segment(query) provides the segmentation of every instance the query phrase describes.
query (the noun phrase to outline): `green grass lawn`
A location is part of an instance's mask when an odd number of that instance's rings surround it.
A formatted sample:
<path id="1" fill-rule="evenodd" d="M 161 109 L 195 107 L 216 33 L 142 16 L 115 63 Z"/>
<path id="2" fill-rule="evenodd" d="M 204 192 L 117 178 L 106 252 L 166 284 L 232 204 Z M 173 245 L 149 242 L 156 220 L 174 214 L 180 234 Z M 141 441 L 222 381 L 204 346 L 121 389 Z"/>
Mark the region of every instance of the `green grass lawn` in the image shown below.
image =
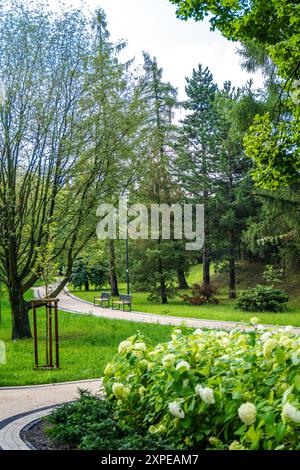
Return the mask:
<path id="1" fill-rule="evenodd" d="M 147 343 L 154 344 L 168 340 L 170 336 L 171 327 L 148 324 L 97 318 L 87 315 L 77 315 L 59 311 L 60 345 L 60 357 L 61 369 L 50 371 L 34 371 L 33 340 L 11 341 L 11 320 L 8 302 L 6 297 L 2 303 L 2 323 L 0 327 L 0 340 L 4 341 L 6 346 L 6 364 L 0 364 L 0 386 L 7 386 L 49 383 L 101 377 L 105 366 L 117 352 L 118 343 L 139 331 L 148 338 Z M 39 334 L 41 342 L 40 346 L 41 362 L 43 358 L 45 335 L 41 328 Z M 42 326 L 42 310 L 40 309 L 39 318 Z"/>
<path id="2" fill-rule="evenodd" d="M 293 289 L 287 311 L 283 313 L 250 313 L 244 312 L 235 308 L 235 300 L 231 300 L 227 298 L 226 279 L 222 274 L 213 276 L 220 285 L 219 305 L 209 304 L 201 306 L 193 306 L 184 301 L 179 295 L 169 300 L 168 305 L 162 305 L 157 302 L 152 302 L 147 299 L 147 293 L 141 292 L 133 293 L 133 310 L 155 314 L 197 318 L 204 319 L 249 322 L 251 317 L 256 316 L 260 318 L 261 322 L 267 324 L 300 326 L 300 293 L 291 281 L 289 285 Z M 243 289 L 254 285 L 261 280 L 258 276 L 260 273 L 256 266 L 250 267 L 238 269 L 238 289 Z M 191 268 L 188 278 L 189 285 L 202 280 L 201 265 L 196 265 Z M 93 302 L 94 296 L 100 293 L 98 291 L 91 291 L 87 292 L 78 290 L 72 290 L 73 294 L 85 300 Z M 126 287 L 124 283 L 120 283 L 119 287 L 120 293 L 126 293 Z"/>

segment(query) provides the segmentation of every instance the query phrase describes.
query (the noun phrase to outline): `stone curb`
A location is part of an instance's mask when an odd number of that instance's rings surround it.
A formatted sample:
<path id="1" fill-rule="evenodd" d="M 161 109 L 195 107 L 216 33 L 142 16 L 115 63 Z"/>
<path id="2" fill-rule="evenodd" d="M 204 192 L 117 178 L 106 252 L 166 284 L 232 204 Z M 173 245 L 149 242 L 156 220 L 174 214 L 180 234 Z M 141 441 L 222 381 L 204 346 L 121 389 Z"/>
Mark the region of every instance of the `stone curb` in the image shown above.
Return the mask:
<path id="1" fill-rule="evenodd" d="M 8 418 L 8 419 L 3 421 L 4 425 L 0 431 L 0 446 L 1 450 L 34 450 L 34 448 L 26 443 L 21 437 L 21 431 L 32 423 L 32 425 L 36 422 L 43 417 L 48 415 L 58 405 L 51 405 L 37 410 L 32 410 L 28 412 Z"/>
<path id="2" fill-rule="evenodd" d="M 18 386 L 0 387 L 0 391 L 5 390 L 16 390 L 27 389 L 42 388 L 49 387 L 54 386 L 52 387 L 59 386 L 63 386 L 68 385 L 85 383 L 94 381 L 99 380 L 96 376 L 96 378 L 85 379 L 77 381 L 58 382 L 56 383 L 39 384 L 33 385 Z M 1 422 L 0 420 L 0 424 L 1 426 Z"/>

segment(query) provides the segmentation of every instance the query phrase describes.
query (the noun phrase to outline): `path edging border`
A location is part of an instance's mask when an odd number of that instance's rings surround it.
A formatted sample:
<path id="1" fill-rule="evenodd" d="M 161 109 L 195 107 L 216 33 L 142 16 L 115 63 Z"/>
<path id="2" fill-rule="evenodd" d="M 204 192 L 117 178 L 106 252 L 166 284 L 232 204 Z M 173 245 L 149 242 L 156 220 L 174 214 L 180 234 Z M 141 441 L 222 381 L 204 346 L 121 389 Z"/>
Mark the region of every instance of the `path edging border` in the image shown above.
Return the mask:
<path id="1" fill-rule="evenodd" d="M 0 391 L 5 390 L 16 390 L 37 388 L 61 386 L 74 384 L 78 384 L 95 381 L 100 381 L 102 380 L 101 376 L 100 378 L 93 378 L 71 381 L 53 383 L 37 384 L 32 385 L 14 386 L 8 386 L 0 387 Z"/>

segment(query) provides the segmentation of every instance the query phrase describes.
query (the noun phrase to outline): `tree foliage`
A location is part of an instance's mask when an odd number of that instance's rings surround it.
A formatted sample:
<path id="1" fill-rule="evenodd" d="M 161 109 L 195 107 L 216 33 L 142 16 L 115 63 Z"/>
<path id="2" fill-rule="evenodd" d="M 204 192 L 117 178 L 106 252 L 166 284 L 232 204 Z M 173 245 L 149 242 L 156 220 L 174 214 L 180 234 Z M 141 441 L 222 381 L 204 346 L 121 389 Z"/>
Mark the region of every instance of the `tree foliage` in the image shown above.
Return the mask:
<path id="1" fill-rule="evenodd" d="M 277 66 L 281 75 L 287 78 L 299 71 L 300 63 L 299 59 L 300 39 L 300 6 L 298 2 L 292 2 L 288 0 L 255 0 L 249 1 L 245 0 L 170 0 L 177 8 L 177 16 L 183 19 L 191 18 L 201 21 L 208 16 L 213 29 L 218 29 L 229 39 L 244 42 L 250 39 L 266 46 L 272 59 Z"/>
<path id="2" fill-rule="evenodd" d="M 184 19 L 191 17 L 199 21 L 203 20 L 208 14 L 212 29 L 219 29 L 227 39 L 243 42 L 249 51 L 256 54 L 256 64 L 267 66 L 266 52 L 275 65 L 277 72 L 281 78 L 281 90 L 277 100 L 281 107 L 279 116 L 275 116 L 275 120 L 270 120 L 268 115 L 253 121 L 246 143 L 246 152 L 256 162 L 257 170 L 254 174 L 256 182 L 261 186 L 270 189 L 275 189 L 279 186 L 286 186 L 299 180 L 299 119 L 300 59 L 299 55 L 300 43 L 300 3 L 287 0 L 254 0 L 250 2 L 245 0 L 170 0 L 177 8 L 177 15 Z M 269 72 L 275 69 L 268 63 Z M 285 107 L 289 107 L 287 115 Z"/>
<path id="3" fill-rule="evenodd" d="M 118 62 L 119 45 L 115 46 L 109 41 L 104 13 L 99 11 L 91 22 L 82 12 L 70 9 L 53 15 L 45 8 L 14 2 L 9 9 L 4 10 L 0 22 L 0 75 L 3 91 L 0 107 L 0 223 L 1 236 L 0 245 L 0 269 L 8 288 L 12 311 L 14 338 L 30 337 L 28 314 L 29 304 L 24 299 L 25 292 L 32 287 L 39 277 L 39 273 L 33 270 L 37 263 L 39 253 L 43 252 L 49 241 L 49 226 L 53 223 L 57 224 L 57 235 L 53 237 L 53 257 L 66 265 L 65 276 L 51 295 L 56 296 L 67 281 L 72 269 L 73 262 L 89 239 L 95 235 L 97 205 L 113 190 L 126 184 L 134 171 L 136 155 L 131 149 L 144 114 L 136 89 L 127 71 L 127 66 Z"/>

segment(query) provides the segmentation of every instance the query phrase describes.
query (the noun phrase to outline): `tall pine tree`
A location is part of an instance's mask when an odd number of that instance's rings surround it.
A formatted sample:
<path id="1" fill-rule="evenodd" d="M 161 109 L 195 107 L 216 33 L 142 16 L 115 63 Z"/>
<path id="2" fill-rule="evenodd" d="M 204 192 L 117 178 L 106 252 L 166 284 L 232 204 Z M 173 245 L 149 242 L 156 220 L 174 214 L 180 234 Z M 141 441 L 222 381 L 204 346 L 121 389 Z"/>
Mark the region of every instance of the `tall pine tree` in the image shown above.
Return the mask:
<path id="1" fill-rule="evenodd" d="M 177 178 L 184 188 L 192 197 L 190 201 L 204 204 L 205 208 L 205 242 L 202 255 L 203 267 L 203 283 L 206 287 L 210 285 L 210 274 L 212 243 L 212 233 L 214 225 L 213 216 L 211 209 L 211 199 L 214 194 L 214 180 L 215 176 L 217 155 L 216 136 L 218 131 L 217 124 L 217 113 L 214 104 L 217 90 L 217 86 L 213 81 L 213 77 L 209 69 L 199 65 L 198 69 L 194 69 L 191 78 L 187 78 L 186 92 L 188 99 L 183 103 L 184 108 L 187 112 L 186 116 L 183 120 L 178 142 L 176 146 L 177 156 L 175 167 Z"/>

